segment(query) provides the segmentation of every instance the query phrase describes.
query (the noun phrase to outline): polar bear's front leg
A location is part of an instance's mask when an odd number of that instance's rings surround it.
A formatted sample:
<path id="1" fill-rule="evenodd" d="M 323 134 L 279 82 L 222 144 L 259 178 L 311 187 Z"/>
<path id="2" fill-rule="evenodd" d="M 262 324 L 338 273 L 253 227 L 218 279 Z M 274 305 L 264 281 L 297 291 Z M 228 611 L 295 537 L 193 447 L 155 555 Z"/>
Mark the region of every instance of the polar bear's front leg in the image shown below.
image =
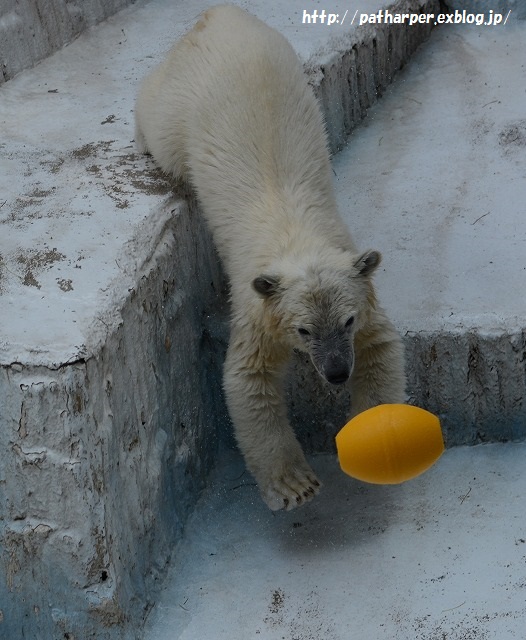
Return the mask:
<path id="1" fill-rule="evenodd" d="M 224 384 L 229 411 L 234 424 L 237 441 L 248 468 L 257 481 L 263 499 L 271 510 L 285 509 L 290 510 L 308 501 L 318 493 L 321 485 L 308 463 L 288 421 L 283 389 L 283 369 L 285 362 L 275 363 L 262 355 L 263 350 L 259 346 L 253 347 L 254 336 L 249 336 L 248 343 L 236 336 L 234 329 L 225 364 Z"/>

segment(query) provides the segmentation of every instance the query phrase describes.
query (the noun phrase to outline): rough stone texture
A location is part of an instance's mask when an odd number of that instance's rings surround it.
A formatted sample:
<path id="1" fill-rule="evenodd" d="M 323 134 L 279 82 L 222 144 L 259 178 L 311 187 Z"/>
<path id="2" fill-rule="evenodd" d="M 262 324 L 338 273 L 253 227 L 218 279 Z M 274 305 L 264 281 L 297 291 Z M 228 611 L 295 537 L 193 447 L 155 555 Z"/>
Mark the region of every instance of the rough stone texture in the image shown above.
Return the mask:
<path id="1" fill-rule="evenodd" d="M 24 69 L 30 67 L 71 41 L 87 28 L 103 20 L 127 5 L 131 4 L 136 0 L 92 0 L 88 2 L 81 0 L 76 2 L 71 0 L 3 0 L 0 10 L 0 61 L 1 67 L 0 84 L 8 80 Z"/>
<path id="2" fill-rule="evenodd" d="M 413 53 L 429 36 L 434 27 L 432 23 L 411 26 L 382 24 L 376 25 L 366 25 L 335 42 L 334 50 L 329 54 L 313 56 L 307 63 L 306 68 L 311 77 L 311 82 L 324 112 L 331 150 L 334 154 L 345 145 L 350 133 L 366 115 L 367 111 L 380 97 L 393 80 L 397 72 L 406 64 Z M 429 0 L 419 3 L 404 1 L 395 3 L 388 9 L 393 13 L 413 12 L 418 13 L 440 13 L 440 4 L 439 0 Z"/>
<path id="3" fill-rule="evenodd" d="M 488 334 L 472 331 L 455 333 L 449 332 L 422 332 L 406 335 L 406 347 L 408 366 L 408 386 L 411 391 L 411 402 L 422 406 L 440 416 L 445 435 L 447 446 L 524 440 L 526 436 L 526 406 L 524 395 L 526 384 L 526 372 L 524 366 L 526 358 L 526 332 Z"/>
<path id="4" fill-rule="evenodd" d="M 179 201 L 150 261 L 137 276 L 137 283 L 120 311 L 121 320 L 98 353 L 87 354 L 84 359 L 54 369 L 13 364 L 0 368 L 0 396 L 8 401 L 2 410 L 0 483 L 2 512 L 0 600 L 2 637 L 39 639 L 133 637 L 151 603 L 149 595 L 214 460 L 218 440 L 217 428 L 225 417 L 219 382 L 225 342 L 215 323 L 222 316 L 223 280 L 210 240 L 196 213 Z"/>

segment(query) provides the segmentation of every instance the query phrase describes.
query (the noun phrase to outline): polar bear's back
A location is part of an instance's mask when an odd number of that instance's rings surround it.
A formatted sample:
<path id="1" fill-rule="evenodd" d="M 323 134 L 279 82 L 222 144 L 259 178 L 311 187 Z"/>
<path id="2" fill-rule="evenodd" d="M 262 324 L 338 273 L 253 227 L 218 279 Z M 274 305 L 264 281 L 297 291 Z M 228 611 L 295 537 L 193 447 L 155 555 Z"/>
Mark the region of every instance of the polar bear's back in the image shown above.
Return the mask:
<path id="1" fill-rule="evenodd" d="M 292 227 L 309 227 L 309 212 L 326 210 L 325 220 L 312 219 L 311 237 L 318 234 L 341 235 L 342 223 L 334 214 L 332 183 L 325 131 L 321 112 L 295 52 L 282 35 L 237 7 L 226 5 L 209 9 L 191 31 L 171 49 L 166 59 L 144 82 L 139 95 L 136 112 L 139 142 L 150 151 L 165 172 L 188 177 L 195 187 L 222 258 L 228 258 L 233 248 L 245 247 L 252 256 L 256 239 L 269 251 L 274 236 Z"/>

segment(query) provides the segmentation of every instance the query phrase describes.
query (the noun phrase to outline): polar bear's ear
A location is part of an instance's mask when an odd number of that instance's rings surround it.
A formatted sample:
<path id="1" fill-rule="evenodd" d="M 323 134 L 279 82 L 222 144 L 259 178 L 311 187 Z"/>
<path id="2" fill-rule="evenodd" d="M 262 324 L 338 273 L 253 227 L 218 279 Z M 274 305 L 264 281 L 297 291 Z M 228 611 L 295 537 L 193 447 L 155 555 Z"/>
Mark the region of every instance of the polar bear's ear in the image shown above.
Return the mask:
<path id="1" fill-rule="evenodd" d="M 381 261 L 381 255 L 378 251 L 370 250 L 361 255 L 354 263 L 354 267 L 358 270 L 358 274 L 361 276 L 368 276 L 374 272 L 374 271 L 379 265 Z"/>
<path id="2" fill-rule="evenodd" d="M 260 295 L 265 298 L 270 297 L 274 295 L 279 291 L 280 285 L 280 281 L 279 277 L 265 275 L 261 275 L 253 280 L 252 285 L 255 291 Z"/>

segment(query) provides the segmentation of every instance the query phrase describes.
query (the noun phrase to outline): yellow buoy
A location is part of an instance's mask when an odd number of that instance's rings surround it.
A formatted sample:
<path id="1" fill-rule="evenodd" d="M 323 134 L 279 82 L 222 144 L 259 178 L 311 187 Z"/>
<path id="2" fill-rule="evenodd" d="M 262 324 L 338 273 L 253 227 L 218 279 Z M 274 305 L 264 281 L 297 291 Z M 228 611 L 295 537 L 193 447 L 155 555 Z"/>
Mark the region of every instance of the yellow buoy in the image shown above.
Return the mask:
<path id="1" fill-rule="evenodd" d="M 336 436 L 336 445 L 341 468 L 347 474 L 362 481 L 378 484 L 397 484 L 418 476 L 434 464 L 444 451 L 444 444 L 439 418 L 424 409 L 404 404 L 383 404 L 362 412 L 347 423 Z"/>

